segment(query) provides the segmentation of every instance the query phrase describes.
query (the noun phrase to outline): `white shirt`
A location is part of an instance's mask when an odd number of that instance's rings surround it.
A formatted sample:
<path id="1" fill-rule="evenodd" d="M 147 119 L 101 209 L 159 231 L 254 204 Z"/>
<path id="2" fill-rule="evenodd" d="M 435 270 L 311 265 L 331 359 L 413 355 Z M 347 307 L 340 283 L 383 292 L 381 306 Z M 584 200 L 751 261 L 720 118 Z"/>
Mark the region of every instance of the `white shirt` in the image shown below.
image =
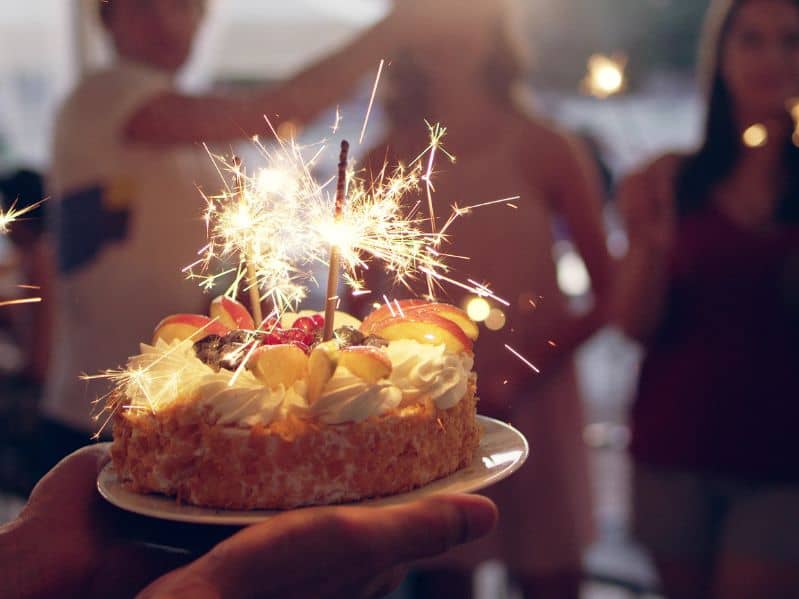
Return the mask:
<path id="1" fill-rule="evenodd" d="M 155 96 L 174 89 L 170 75 L 146 66 L 122 62 L 83 80 L 61 107 L 56 123 L 50 191 L 67 224 L 59 251 L 60 264 L 54 287 L 55 332 L 42 412 L 71 427 L 92 433 L 103 423 L 90 419 L 94 400 L 108 388 L 104 381 L 89 384 L 79 379 L 81 374 L 92 374 L 122 366 L 130 355 L 137 353 L 140 341 L 149 342 L 155 325 L 168 314 L 205 312 L 208 300 L 195 281 L 188 281 L 181 269 L 194 261 L 207 236 L 201 217 L 204 205 L 198 186 L 213 194 L 222 184 L 207 154 L 199 144 L 156 148 L 124 141 L 124 128 L 133 114 Z M 85 196 L 63 199 L 100 186 L 92 201 Z"/>

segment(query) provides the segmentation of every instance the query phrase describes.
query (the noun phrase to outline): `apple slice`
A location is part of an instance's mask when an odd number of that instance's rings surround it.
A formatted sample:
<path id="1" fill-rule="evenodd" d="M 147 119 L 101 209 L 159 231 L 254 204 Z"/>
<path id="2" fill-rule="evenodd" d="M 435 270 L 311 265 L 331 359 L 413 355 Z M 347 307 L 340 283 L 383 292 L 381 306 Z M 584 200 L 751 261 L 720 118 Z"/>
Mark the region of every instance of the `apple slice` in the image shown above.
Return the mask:
<path id="1" fill-rule="evenodd" d="M 380 380 L 388 377 L 392 371 L 392 365 L 390 359 L 385 351 L 376 347 L 368 346 L 350 346 L 341 350 L 341 356 L 339 362 L 341 366 L 345 367 L 356 376 L 362 379 L 369 384 L 375 384 Z"/>
<path id="2" fill-rule="evenodd" d="M 245 306 L 237 301 L 225 296 L 219 296 L 212 301 L 210 307 L 210 315 L 224 325 L 230 329 L 234 329 L 255 330 L 255 325 L 254 320 Z"/>
<path id="3" fill-rule="evenodd" d="M 327 383 L 332 377 L 336 369 L 340 353 L 337 342 L 333 340 L 317 345 L 311 352 L 308 363 L 307 397 L 310 405 L 318 400 Z"/>
<path id="4" fill-rule="evenodd" d="M 305 352 L 298 346 L 290 344 L 272 345 L 262 346 L 253 352 L 248 363 L 249 370 L 268 388 L 275 388 L 281 385 L 287 388 L 291 386 L 298 380 L 307 377 L 309 359 Z"/>
<path id="5" fill-rule="evenodd" d="M 168 343 L 178 340 L 192 339 L 196 341 L 206 336 L 214 334 L 223 336 L 228 333 L 229 329 L 217 320 L 203 315 L 193 314 L 177 314 L 168 316 L 158 323 L 154 330 L 153 339 L 153 345 L 160 339 Z"/>
<path id="6" fill-rule="evenodd" d="M 472 352 L 473 343 L 455 323 L 431 312 L 421 311 L 410 311 L 404 316 L 397 316 L 385 319 L 375 324 L 370 334 L 375 334 L 389 340 L 411 339 L 424 344 L 435 345 L 444 345 L 447 351 L 453 353 Z"/>
<path id="7" fill-rule="evenodd" d="M 406 310 L 415 307 L 420 307 L 430 303 L 420 299 L 405 299 L 401 300 L 393 300 L 390 305 L 385 303 L 366 316 L 361 326 L 361 331 L 366 335 L 373 334 L 371 328 L 379 321 L 396 316 L 402 316 Z M 396 306 L 399 305 L 399 310 Z"/>
<path id="8" fill-rule="evenodd" d="M 467 313 L 461 309 L 453 305 L 445 303 L 427 303 L 422 305 L 415 305 L 404 308 L 405 314 L 424 311 L 428 311 L 453 322 L 461 328 L 466 335 L 473 341 L 477 340 L 479 333 L 479 329 L 476 323 L 470 319 Z"/>

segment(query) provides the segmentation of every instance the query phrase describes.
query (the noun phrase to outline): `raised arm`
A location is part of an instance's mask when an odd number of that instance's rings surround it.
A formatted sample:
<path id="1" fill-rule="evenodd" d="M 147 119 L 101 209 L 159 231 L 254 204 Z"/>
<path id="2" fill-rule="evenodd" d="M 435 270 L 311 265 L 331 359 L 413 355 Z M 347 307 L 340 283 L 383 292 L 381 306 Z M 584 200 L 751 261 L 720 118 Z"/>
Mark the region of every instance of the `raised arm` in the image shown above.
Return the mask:
<path id="1" fill-rule="evenodd" d="M 583 147 L 575 139 L 558 135 L 551 140 L 547 150 L 546 159 L 549 174 L 546 186 L 553 211 L 565 220 L 572 239 L 587 268 L 590 277 L 594 303 L 592 309 L 585 315 L 553 322 L 546 338 L 556 341 L 556 349 L 548 348 L 537 359 L 542 372 L 551 368 L 552 364 L 567 356 L 606 322 L 612 282 L 612 264 L 608 254 L 601 212 L 601 196 L 598 170 Z"/>
<path id="2" fill-rule="evenodd" d="M 126 127 L 126 136 L 129 141 L 154 145 L 173 145 L 203 141 L 217 142 L 243 138 L 269 131 L 263 115 L 280 120 L 289 120 L 299 125 L 305 124 L 320 112 L 351 92 L 354 84 L 370 69 L 377 70 L 380 59 L 387 58 L 395 44 L 400 26 L 390 17 L 375 25 L 349 44 L 299 73 L 287 81 L 267 89 L 247 94 L 190 96 L 177 93 L 166 93 L 155 97 L 133 114 Z"/>
<path id="3" fill-rule="evenodd" d="M 621 264 L 619 276 L 615 287 L 612 308 L 612 319 L 632 338 L 645 342 L 653 332 L 661 319 L 667 288 L 667 258 L 673 242 L 675 224 L 673 182 L 678 160 L 676 156 L 666 156 L 643 171 L 631 175 L 620 186 L 618 201 L 627 229 L 629 241 L 629 249 Z"/>

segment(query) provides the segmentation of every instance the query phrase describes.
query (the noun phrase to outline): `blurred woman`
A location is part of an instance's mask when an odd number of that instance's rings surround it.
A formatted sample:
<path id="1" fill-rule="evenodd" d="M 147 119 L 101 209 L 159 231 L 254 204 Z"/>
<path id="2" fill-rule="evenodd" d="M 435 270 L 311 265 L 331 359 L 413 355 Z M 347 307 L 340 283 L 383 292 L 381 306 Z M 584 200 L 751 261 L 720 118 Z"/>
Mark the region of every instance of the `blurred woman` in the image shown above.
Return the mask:
<path id="1" fill-rule="evenodd" d="M 526 70 L 526 58 L 509 25 L 515 15 L 506 1 L 479 2 L 403 0 L 397 10 L 446 14 L 435 31 L 420 27 L 406 31 L 407 48 L 389 67 L 386 104 L 390 121 L 385 146 L 374 151 L 368 168 L 377 168 L 385 159 L 416 157 L 426 140 L 425 119 L 447 126 L 444 147 L 458 158 L 453 167 L 443 158 L 436 164 L 434 206 L 440 227 L 455 201 L 462 206 L 520 194 L 513 207 L 502 205 L 477 209 L 450 228 L 451 242 L 441 250 L 470 260 L 449 260 L 456 278 L 489 281 L 492 289 L 511 303 L 508 307 L 493 302 L 492 324 L 499 332 L 483 329 L 475 348 L 481 411 L 505 416 L 525 433 L 534 449 L 525 467 L 490 494 L 500 502 L 501 530 L 482 549 L 441 564 L 420 578 L 418 596 L 470 597 L 471 568 L 482 558 L 503 558 L 528 597 L 577 597 L 582 551 L 592 534 L 591 509 L 585 449 L 581 438 L 582 414 L 574 377 L 572 353 L 601 323 L 610 270 L 600 218 L 599 178 L 590 159 L 573 138 L 531 116 L 520 104 L 518 92 Z M 591 274 L 595 307 L 584 316 L 573 317 L 557 284 L 552 254 L 554 218 L 563 219 Z M 444 300 L 461 305 L 469 299 L 468 293 L 449 287 Z M 541 368 L 540 376 L 507 351 L 507 343 Z M 375 297 L 388 290 L 385 284 L 369 281 Z M 414 291 L 424 295 L 428 290 L 422 282 Z"/>
<path id="2" fill-rule="evenodd" d="M 619 283 L 617 318 L 629 334 L 643 342 L 647 350 L 632 416 L 637 534 L 654 556 L 668 597 L 792 597 L 799 593 L 799 453 L 795 445 L 799 384 L 799 151 L 788 106 L 799 93 L 799 3 L 795 0 L 736 0 L 712 4 L 704 45 L 709 88 L 705 139 L 697 151 L 688 155 L 667 155 L 623 183 L 620 199 L 630 235 L 630 248 Z"/>

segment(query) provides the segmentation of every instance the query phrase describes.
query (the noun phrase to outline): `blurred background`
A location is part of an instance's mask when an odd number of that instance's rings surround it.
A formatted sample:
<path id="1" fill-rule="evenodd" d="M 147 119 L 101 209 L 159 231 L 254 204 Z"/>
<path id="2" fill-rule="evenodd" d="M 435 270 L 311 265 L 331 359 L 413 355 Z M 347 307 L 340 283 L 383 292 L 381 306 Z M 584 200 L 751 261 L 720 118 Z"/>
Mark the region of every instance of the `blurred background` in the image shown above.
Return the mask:
<path id="1" fill-rule="evenodd" d="M 524 29 L 538 58 L 529 82 L 531 97 L 539 112 L 588 140 L 605 172 L 608 195 L 616 179 L 664 150 L 694 146 L 700 134 L 701 108 L 693 76 L 700 23 L 708 2 L 701 0 L 524 0 Z M 22 169 L 47 173 L 55 109 L 82 74 L 104 63 L 108 56 L 96 20 L 88 16 L 94 4 L 57 0 L 0 0 L 0 178 Z M 389 4 L 379 0 L 295 0 L 291 2 L 211 1 L 210 11 L 183 82 L 191 89 L 279 82 L 307 64 L 347 41 L 384 14 Z M 578 355 L 580 385 L 588 414 L 584 437 L 591 450 L 595 484 L 595 508 L 600 527 L 600 538 L 585 558 L 586 598 L 644 596 L 656 585 L 652 568 L 643 552 L 632 543 L 627 532 L 629 511 L 626 412 L 637 373 L 639 350 L 616 331 L 605 329 L 583 346 Z M 15 376 L 24 361 L 15 341 L 14 307 L 0 314 L 0 370 L 4 375 L 0 405 L 0 523 L 14 515 L 32 482 L 26 474 L 25 457 L 35 439 L 37 385 Z M 565 238 L 554 247 L 559 284 L 578 310 L 590 286 L 585 268 Z M 20 293 L 16 285 L 23 282 L 18 255 L 7 239 L 0 238 L 0 295 L 11 298 Z M 371 74 L 344 105 L 345 127 L 359 127 L 372 83 Z M 611 204 L 605 209 L 609 249 L 615 255 L 623 254 L 627 242 Z M 487 564 L 479 581 L 485 597 L 494 597 L 503 573 L 500 564 Z M 330 114 L 302 133 L 312 140 L 329 127 Z M 370 126 L 369 138 L 379 141 L 382 114 L 378 106 Z"/>

